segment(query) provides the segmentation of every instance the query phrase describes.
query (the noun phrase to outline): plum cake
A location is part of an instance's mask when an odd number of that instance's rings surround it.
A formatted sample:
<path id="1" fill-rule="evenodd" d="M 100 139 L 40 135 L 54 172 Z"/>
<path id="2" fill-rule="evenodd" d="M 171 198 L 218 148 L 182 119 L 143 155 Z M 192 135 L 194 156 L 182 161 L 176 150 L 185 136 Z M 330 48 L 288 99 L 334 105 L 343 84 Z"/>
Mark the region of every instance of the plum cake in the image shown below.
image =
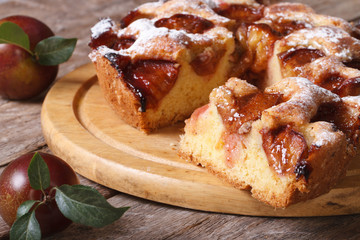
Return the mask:
<path id="1" fill-rule="evenodd" d="M 89 56 L 95 66 L 100 86 L 108 103 L 126 123 L 146 133 L 186 119 L 185 133 L 181 138 L 179 154 L 182 158 L 205 167 L 211 172 L 240 189 L 249 189 L 254 197 L 272 206 L 282 208 L 294 203 L 316 197 L 329 191 L 345 174 L 349 162 L 359 156 L 360 100 L 360 26 L 335 17 L 318 14 L 309 6 L 298 3 L 280 3 L 269 5 L 269 1 L 253 0 L 170 0 L 146 3 L 131 11 L 118 22 L 108 18 L 101 19 L 93 28 L 89 45 L 92 50 Z"/>
<path id="2" fill-rule="evenodd" d="M 358 141 L 360 101 L 359 97 L 347 97 L 342 99 L 337 95 L 316 85 L 304 78 L 289 77 L 262 91 L 243 80 L 232 78 L 224 85 L 213 90 L 210 96 L 210 103 L 196 110 L 186 122 L 185 133 L 181 138 L 180 145 L 180 155 L 185 159 L 202 166 L 239 189 L 251 189 L 252 196 L 272 206 L 282 208 L 294 203 L 316 197 L 329 191 L 344 175 L 349 162 L 355 155 L 353 150 Z"/>

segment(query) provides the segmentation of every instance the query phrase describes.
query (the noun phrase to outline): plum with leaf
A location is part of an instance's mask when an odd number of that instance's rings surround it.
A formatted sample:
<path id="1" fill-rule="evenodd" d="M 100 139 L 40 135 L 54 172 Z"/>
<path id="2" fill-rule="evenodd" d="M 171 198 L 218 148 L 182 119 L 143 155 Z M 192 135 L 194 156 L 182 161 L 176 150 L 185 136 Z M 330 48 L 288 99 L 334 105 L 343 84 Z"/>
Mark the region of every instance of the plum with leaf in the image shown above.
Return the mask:
<path id="1" fill-rule="evenodd" d="M 36 209 L 36 218 L 40 225 L 42 234 L 47 235 L 50 233 L 61 231 L 71 224 L 71 221 L 63 216 L 59 210 L 54 200 L 55 192 L 50 193 L 51 188 L 65 184 L 73 185 L 80 183 L 75 173 L 69 165 L 58 157 L 49 154 L 43 153 L 40 154 L 48 166 L 51 181 L 49 183 L 47 188 L 42 191 L 32 188 L 28 176 L 28 167 L 34 155 L 33 152 L 22 156 L 13 161 L 3 172 L 0 176 L 0 214 L 6 223 L 11 226 L 16 221 L 17 210 L 22 203 L 28 200 L 39 201 L 44 201 L 44 203 Z"/>
<path id="2" fill-rule="evenodd" d="M 74 50 L 76 43 L 76 39 L 67 39 L 56 37 L 50 28 L 42 22 L 29 16 L 16 15 L 4 18 L 0 20 L 0 96 L 6 99 L 19 100 L 29 99 L 38 95 L 48 88 L 56 78 L 59 64 L 68 60 Z"/>
<path id="3" fill-rule="evenodd" d="M 0 175 L 0 214 L 6 223 L 12 226 L 10 232 L 10 240 L 14 239 L 18 240 L 25 239 L 41 239 L 42 236 L 47 236 L 63 230 L 73 222 L 93 227 L 101 227 L 110 224 L 121 217 L 129 208 L 125 207 L 116 208 L 110 205 L 102 195 L 96 190 L 88 186 L 79 185 L 79 181 L 76 174 L 68 164 L 56 156 L 44 153 L 30 153 L 20 157 L 9 164 Z"/>

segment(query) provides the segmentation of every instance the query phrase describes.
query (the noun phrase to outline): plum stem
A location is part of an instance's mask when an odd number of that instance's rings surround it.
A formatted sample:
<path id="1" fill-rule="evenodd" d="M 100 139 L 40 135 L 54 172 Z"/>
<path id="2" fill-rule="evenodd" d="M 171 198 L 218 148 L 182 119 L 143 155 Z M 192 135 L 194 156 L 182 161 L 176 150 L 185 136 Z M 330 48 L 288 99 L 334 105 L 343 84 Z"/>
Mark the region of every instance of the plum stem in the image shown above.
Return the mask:
<path id="1" fill-rule="evenodd" d="M 42 200 L 41 198 L 42 202 L 41 200 L 42 203 L 47 201 L 48 195 L 42 188 L 40 189 L 42 193 Z"/>

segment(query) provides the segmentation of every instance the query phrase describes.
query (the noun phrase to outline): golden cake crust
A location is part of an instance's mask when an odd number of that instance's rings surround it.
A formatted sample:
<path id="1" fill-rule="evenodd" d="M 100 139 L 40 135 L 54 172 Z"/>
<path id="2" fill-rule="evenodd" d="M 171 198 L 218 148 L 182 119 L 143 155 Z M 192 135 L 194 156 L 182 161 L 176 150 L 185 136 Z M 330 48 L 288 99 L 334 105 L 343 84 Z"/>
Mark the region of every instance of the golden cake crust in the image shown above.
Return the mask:
<path id="1" fill-rule="evenodd" d="M 117 71 L 104 58 L 100 57 L 96 62 L 96 66 L 95 64 L 99 84 L 103 91 L 104 96 L 106 100 L 112 108 L 121 118 L 124 122 L 130 123 L 134 126 L 138 128 L 144 129 L 145 132 L 149 132 L 151 128 L 148 123 L 144 123 L 144 118 L 141 116 L 142 112 L 138 109 L 142 107 L 138 99 L 137 99 L 133 93 L 131 93 L 125 83 L 119 79 L 121 77 L 114 78 L 113 76 L 118 75 Z"/>

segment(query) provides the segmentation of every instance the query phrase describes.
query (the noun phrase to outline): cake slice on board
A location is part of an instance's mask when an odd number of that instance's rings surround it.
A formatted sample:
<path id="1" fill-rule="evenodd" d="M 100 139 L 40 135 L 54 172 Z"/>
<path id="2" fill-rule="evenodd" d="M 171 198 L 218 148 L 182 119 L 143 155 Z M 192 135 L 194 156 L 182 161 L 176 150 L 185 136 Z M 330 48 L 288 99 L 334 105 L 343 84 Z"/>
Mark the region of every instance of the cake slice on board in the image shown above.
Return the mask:
<path id="1" fill-rule="evenodd" d="M 239 189 L 251 189 L 252 196 L 272 206 L 282 208 L 298 202 L 313 198 L 328 192 L 345 174 L 348 164 L 355 154 L 352 149 L 358 132 L 349 129 L 359 129 L 359 111 L 360 107 L 357 97 L 353 97 L 353 105 L 349 99 L 344 100 L 329 91 L 317 86 L 305 78 L 286 78 L 277 84 L 262 91 L 242 80 L 233 77 L 225 85 L 213 90 L 210 96 L 210 103 L 196 110 L 186 122 L 185 131 L 180 143 L 180 156 L 189 161 L 202 166 Z M 328 109 L 342 113 L 341 117 L 328 111 Z"/>

